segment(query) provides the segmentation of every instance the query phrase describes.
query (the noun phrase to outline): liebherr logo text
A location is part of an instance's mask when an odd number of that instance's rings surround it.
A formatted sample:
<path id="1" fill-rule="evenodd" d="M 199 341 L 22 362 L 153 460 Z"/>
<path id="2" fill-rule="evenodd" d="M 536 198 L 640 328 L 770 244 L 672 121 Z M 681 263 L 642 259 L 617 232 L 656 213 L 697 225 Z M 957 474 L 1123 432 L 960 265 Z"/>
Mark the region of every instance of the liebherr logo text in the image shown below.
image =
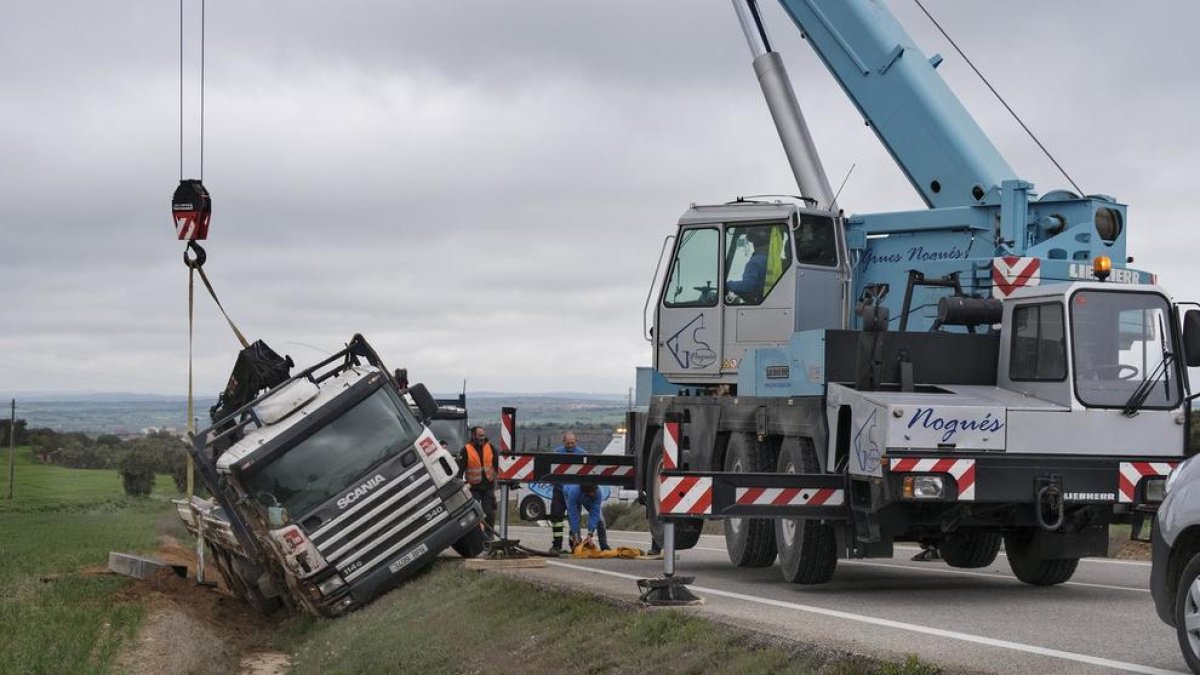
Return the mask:
<path id="1" fill-rule="evenodd" d="M 338 500 L 337 505 L 339 509 L 344 509 L 360 498 L 366 495 L 372 490 L 386 481 L 386 478 L 377 474 Z"/>

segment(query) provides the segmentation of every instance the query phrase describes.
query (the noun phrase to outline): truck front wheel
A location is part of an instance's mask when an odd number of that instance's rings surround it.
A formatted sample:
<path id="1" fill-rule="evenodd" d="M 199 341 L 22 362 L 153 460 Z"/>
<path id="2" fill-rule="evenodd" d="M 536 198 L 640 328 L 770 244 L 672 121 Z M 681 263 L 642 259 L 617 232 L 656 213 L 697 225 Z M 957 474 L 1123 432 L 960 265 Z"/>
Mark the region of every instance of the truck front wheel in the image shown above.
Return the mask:
<path id="1" fill-rule="evenodd" d="M 653 541 L 663 547 L 663 520 L 658 517 L 660 476 L 663 470 L 663 449 L 662 430 L 660 429 L 654 436 L 651 446 L 651 452 L 645 465 L 648 469 L 644 488 L 646 496 L 646 511 L 648 524 Z M 672 520 L 675 524 L 675 549 L 680 550 L 692 549 L 698 543 L 704 523 L 702 519 L 679 518 Z"/>
<path id="2" fill-rule="evenodd" d="M 1030 528 L 1004 534 L 1004 544 L 1010 567 L 1016 577 L 1024 583 L 1041 586 L 1055 585 L 1068 581 L 1073 575 L 1078 565 L 1079 558 L 1066 558 L 1050 559 L 1039 556 L 1033 545 L 1035 530 Z"/>
<path id="3" fill-rule="evenodd" d="M 767 567 L 774 562 L 776 555 L 775 530 L 771 520 L 760 518 L 729 518 L 724 521 L 724 531 L 728 555 L 732 563 L 739 567 Z M 768 451 L 753 435 L 736 433 L 731 436 L 723 470 L 734 473 L 755 472 L 768 472 L 772 470 Z"/>
<path id="4" fill-rule="evenodd" d="M 833 528 L 817 520 L 780 518 L 775 521 L 774 529 L 775 540 L 783 576 L 788 582 L 802 584 L 821 584 L 830 581 L 836 569 L 837 561 L 836 534 Z M 789 437 L 783 440 L 777 465 L 778 473 L 819 473 L 820 469 L 814 448 L 808 439 Z"/>
<path id="5" fill-rule="evenodd" d="M 462 537 L 457 541 L 452 544 L 452 548 L 463 558 L 474 558 L 481 554 L 485 549 L 486 538 L 482 528 L 477 526 L 472 528 Z"/>

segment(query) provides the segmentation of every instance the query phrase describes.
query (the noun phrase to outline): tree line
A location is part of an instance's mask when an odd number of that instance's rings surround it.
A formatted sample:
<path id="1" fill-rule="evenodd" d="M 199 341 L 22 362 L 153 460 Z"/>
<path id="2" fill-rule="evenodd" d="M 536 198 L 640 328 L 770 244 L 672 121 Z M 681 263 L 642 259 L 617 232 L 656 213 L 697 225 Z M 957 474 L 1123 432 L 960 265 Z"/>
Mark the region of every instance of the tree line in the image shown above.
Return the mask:
<path id="1" fill-rule="evenodd" d="M 70 468 L 85 469 L 116 470 L 121 476 L 125 491 L 129 495 L 147 495 L 152 491 L 156 475 L 170 475 L 181 493 L 186 487 L 186 451 L 185 440 L 166 432 L 155 432 L 127 440 L 111 434 L 102 434 L 94 437 L 82 432 L 59 432 L 49 428 L 29 428 L 25 420 L 19 418 L 14 424 L 7 420 L 0 421 L 0 441 L 8 444 L 10 429 L 14 432 L 15 445 L 29 446 L 37 462 Z"/>

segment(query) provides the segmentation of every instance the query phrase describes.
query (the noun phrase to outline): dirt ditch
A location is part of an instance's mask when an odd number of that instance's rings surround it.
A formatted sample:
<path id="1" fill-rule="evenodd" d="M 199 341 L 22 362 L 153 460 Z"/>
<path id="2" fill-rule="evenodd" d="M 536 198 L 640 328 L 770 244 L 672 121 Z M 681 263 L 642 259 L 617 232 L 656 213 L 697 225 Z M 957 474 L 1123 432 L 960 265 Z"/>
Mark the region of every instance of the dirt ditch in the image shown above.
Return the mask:
<path id="1" fill-rule="evenodd" d="M 136 581 L 121 591 L 119 599 L 141 603 L 147 608 L 147 616 L 137 635 L 118 659 L 117 670 L 146 675 L 168 672 L 202 675 L 237 672 L 255 675 L 274 675 L 286 672 L 290 663 L 289 655 L 270 650 L 272 634 L 286 618 L 285 612 L 271 618 L 261 615 L 219 587 L 196 584 L 195 579 L 196 560 L 194 551 L 170 537 L 163 536 L 161 546 L 150 556 L 169 564 L 188 566 L 188 578 L 181 578 L 167 568 L 146 579 Z"/>

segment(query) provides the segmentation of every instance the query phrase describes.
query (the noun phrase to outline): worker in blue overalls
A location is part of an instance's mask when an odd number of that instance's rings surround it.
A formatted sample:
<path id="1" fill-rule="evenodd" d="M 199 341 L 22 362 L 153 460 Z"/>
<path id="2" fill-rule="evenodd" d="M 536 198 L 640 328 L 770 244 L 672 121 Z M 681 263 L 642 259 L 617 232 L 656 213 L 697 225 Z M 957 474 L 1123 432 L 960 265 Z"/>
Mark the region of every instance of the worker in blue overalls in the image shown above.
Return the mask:
<path id="1" fill-rule="evenodd" d="M 566 503 L 570 529 L 570 543 L 572 550 L 581 542 L 590 544 L 597 535 L 600 550 L 605 551 L 609 550 L 605 525 L 601 514 L 604 495 L 598 486 L 592 483 L 586 483 L 581 485 L 570 484 L 564 485 L 562 490 Z M 581 537 L 580 523 L 581 519 L 581 508 L 588 510 L 587 536 L 586 540 Z"/>
<path id="2" fill-rule="evenodd" d="M 551 553 L 563 554 L 563 520 L 566 513 L 566 504 L 563 493 L 563 485 L 555 484 L 552 491 L 550 518 L 552 529 L 552 542 Z M 575 454 L 587 454 L 585 450 L 578 445 L 575 434 L 567 431 L 562 438 L 562 445 L 555 448 L 554 453 Z"/>

